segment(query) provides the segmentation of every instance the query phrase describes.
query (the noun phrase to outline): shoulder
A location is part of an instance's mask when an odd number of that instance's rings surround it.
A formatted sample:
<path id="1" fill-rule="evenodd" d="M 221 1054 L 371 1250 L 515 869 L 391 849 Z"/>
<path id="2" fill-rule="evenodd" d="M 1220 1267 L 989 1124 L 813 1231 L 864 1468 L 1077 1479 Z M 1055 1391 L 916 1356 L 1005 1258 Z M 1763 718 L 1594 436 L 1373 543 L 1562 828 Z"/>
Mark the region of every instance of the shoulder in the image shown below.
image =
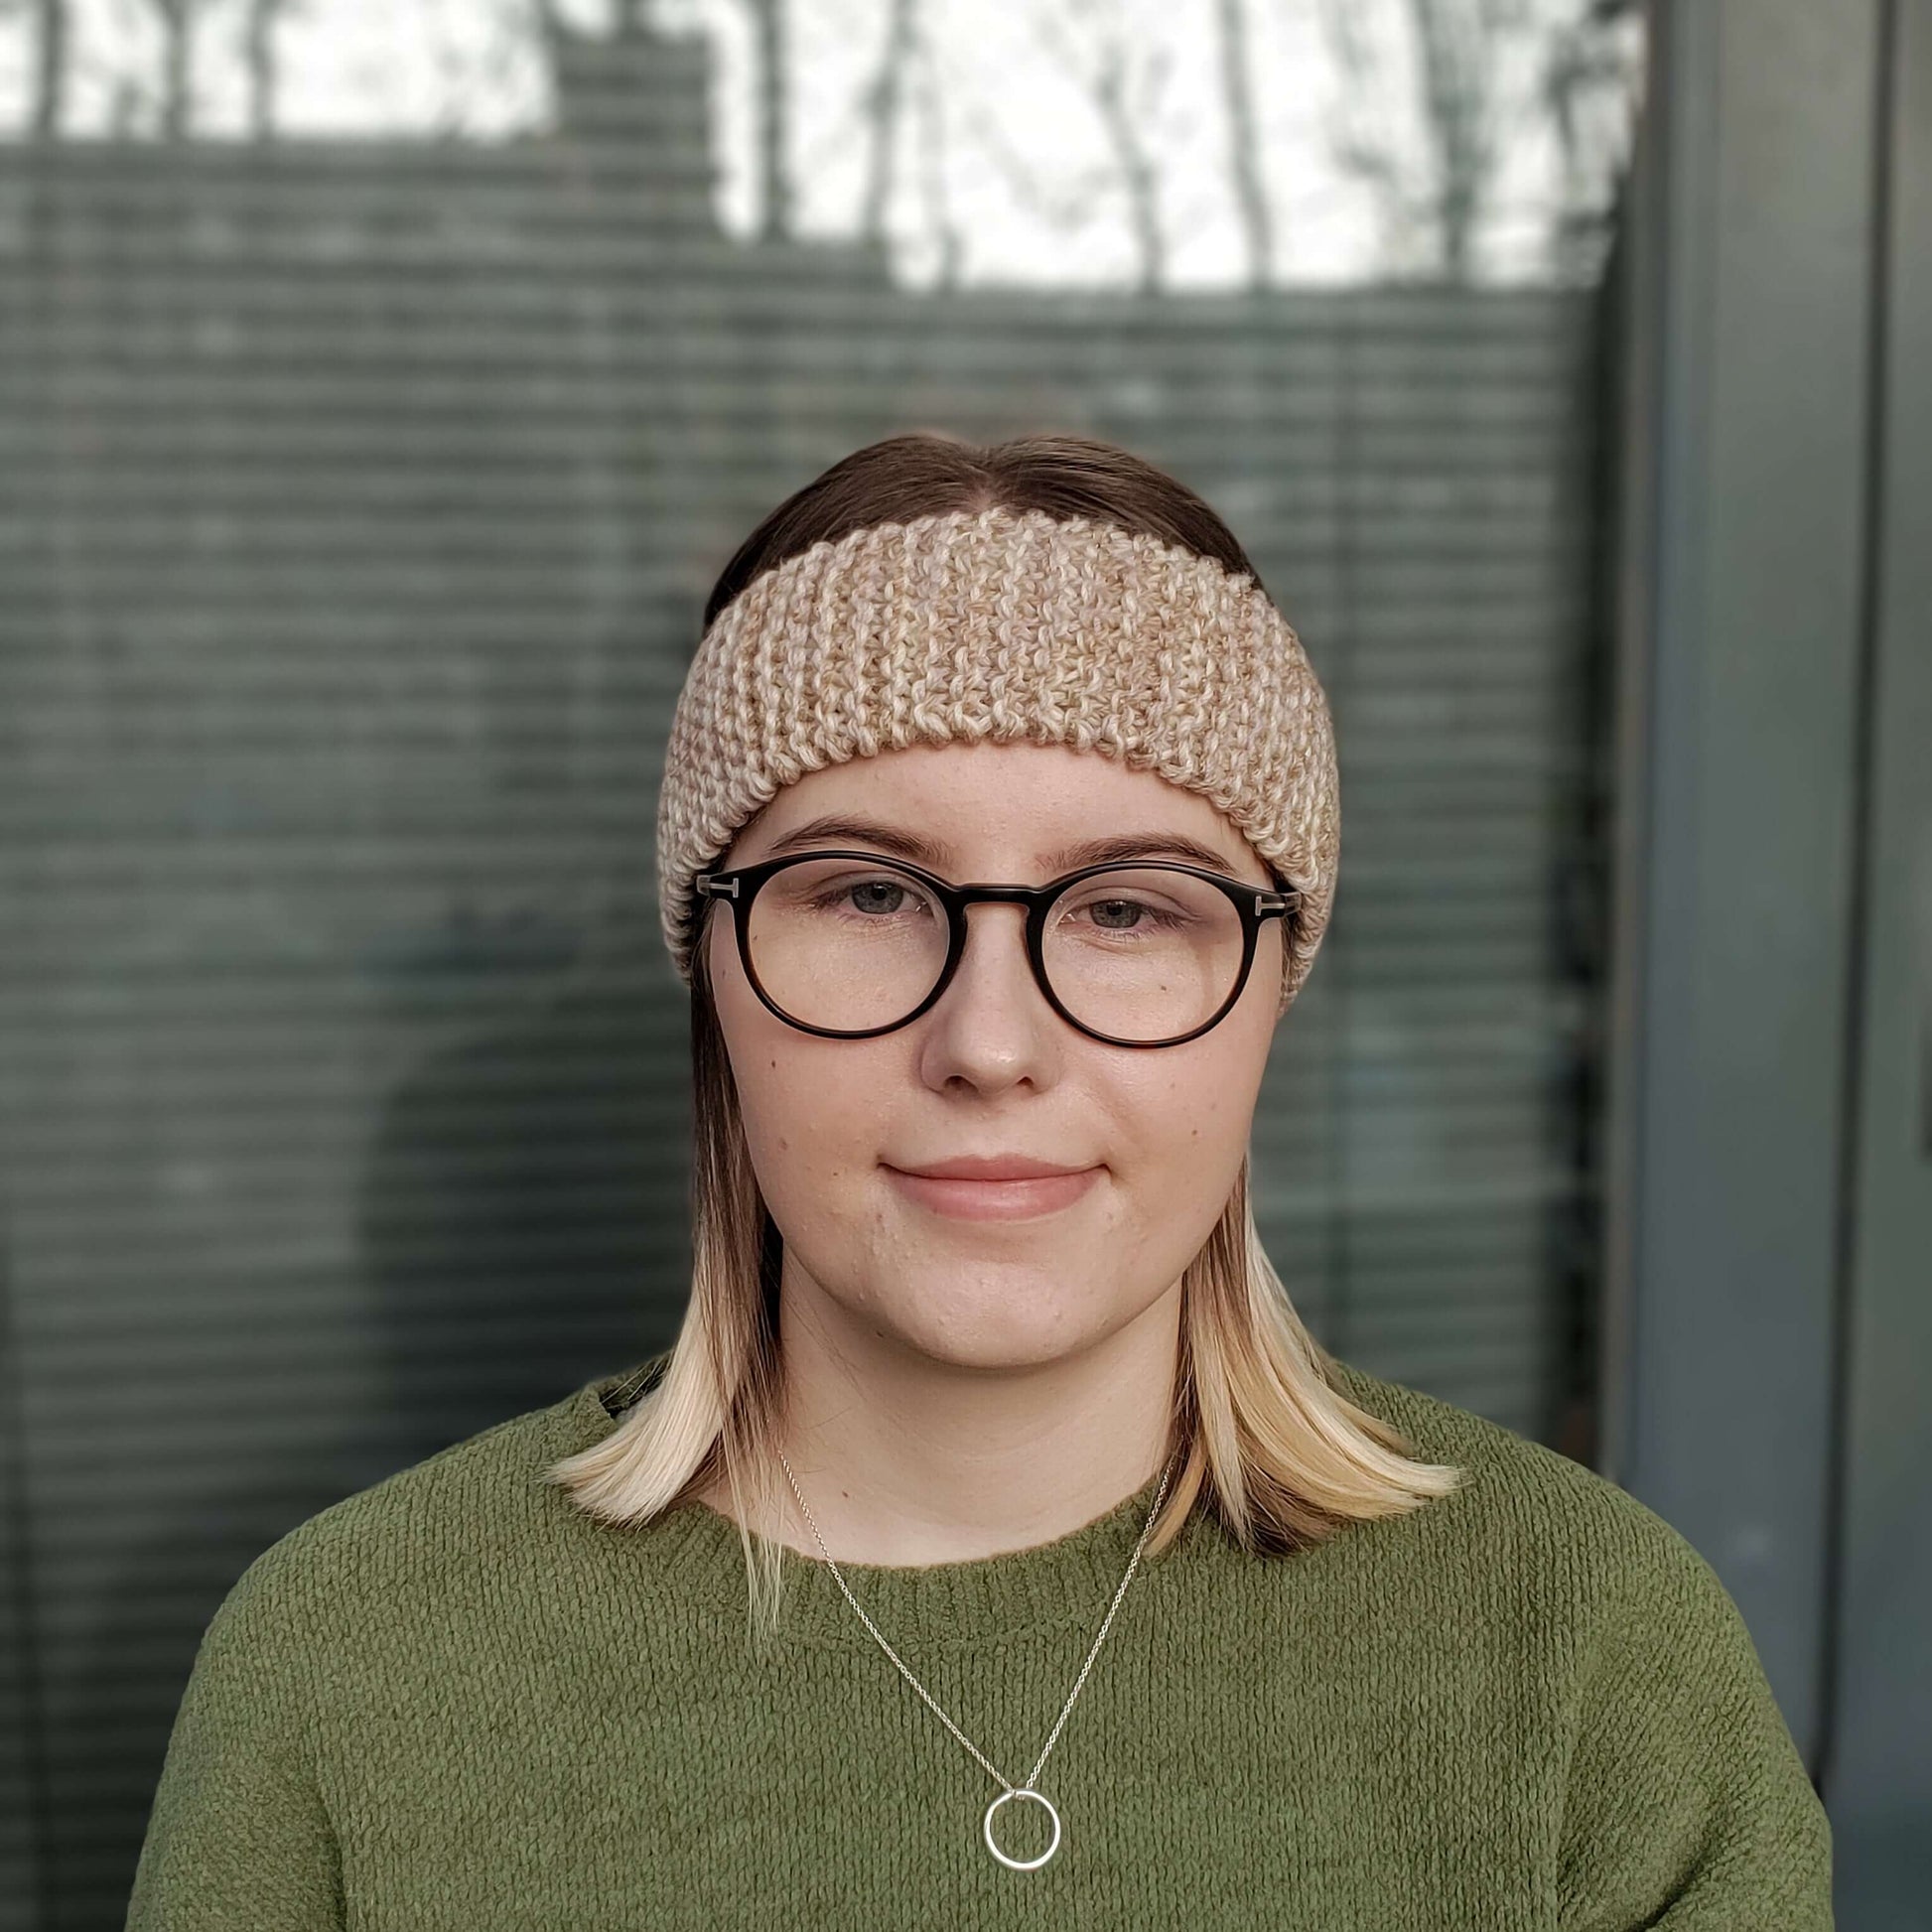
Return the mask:
<path id="1" fill-rule="evenodd" d="M 1416 1460 L 1453 1465 L 1464 1473 L 1461 1486 L 1411 1515 L 1366 1526 L 1394 1562 L 1454 1575 L 1486 1604 L 1540 1626 L 1545 1638 L 1562 1635 L 1575 1666 L 1634 1631 L 1673 1632 L 1699 1644 L 1749 1650 L 1739 1613 L 1711 1564 L 1673 1525 L 1614 1481 L 1585 1464 L 1488 1418 L 1420 1390 L 1337 1361 L 1332 1382 L 1347 1399 L 1402 1431 Z"/>
<path id="2" fill-rule="evenodd" d="M 1487 1714 L 1506 1707 L 1522 1721 L 1517 1733 L 1541 1738 L 1558 1810 L 1551 1840 L 1558 1923 L 1580 1927 L 1693 1924 L 1831 1927 L 1833 1830 L 1739 1609 L 1711 1564 L 1674 1526 L 1606 1477 L 1500 1425 L 1411 1388 L 1345 1368 L 1335 1382 L 1352 1401 L 1401 1428 L 1424 1459 L 1458 1463 L 1469 1475 L 1464 1487 L 1412 1516 L 1366 1526 L 1390 1560 L 1372 1580 L 1476 1666 Z M 1425 1578 L 1432 1605 L 1401 1595 L 1410 1573 Z"/>
<path id="3" fill-rule="evenodd" d="M 231 1588 L 208 1631 L 209 1644 L 306 1634 L 319 1643 L 338 1633 L 363 1635 L 382 1627 L 404 1627 L 428 1614 L 446 1628 L 450 1605 L 503 1599 L 517 1584 L 569 1563 L 571 1543 L 584 1535 L 584 1518 L 547 1476 L 548 1467 L 594 1434 L 600 1394 L 617 1378 L 605 1378 L 544 1407 L 510 1417 L 340 1500 L 287 1531 L 254 1559 Z"/>

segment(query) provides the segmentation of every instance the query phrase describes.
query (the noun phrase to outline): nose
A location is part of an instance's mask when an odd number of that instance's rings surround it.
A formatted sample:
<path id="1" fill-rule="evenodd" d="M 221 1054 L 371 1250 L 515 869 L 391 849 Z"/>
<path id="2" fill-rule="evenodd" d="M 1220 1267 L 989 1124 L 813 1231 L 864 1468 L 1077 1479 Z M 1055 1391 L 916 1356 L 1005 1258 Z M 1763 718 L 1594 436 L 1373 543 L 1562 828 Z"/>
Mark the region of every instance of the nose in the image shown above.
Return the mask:
<path id="1" fill-rule="evenodd" d="M 927 1079 L 937 1085 L 957 1076 L 980 1088 L 1001 1088 L 1028 1077 L 1050 1078 L 1059 1048 L 1059 1022 L 1035 980 L 1026 942 L 1026 907 L 982 900 L 966 908 L 966 939 L 953 978 L 926 1017 L 927 1030 L 921 1055 Z"/>
<path id="2" fill-rule="evenodd" d="M 1025 905 L 978 900 L 965 907 L 965 933 L 960 960 L 940 1005 L 953 1001 L 966 988 L 969 1000 L 992 994 L 1019 1005 L 1043 999 L 1035 976 L 1027 943 L 1027 911 Z M 1009 929 L 1003 933 L 997 928 L 1003 924 Z"/>

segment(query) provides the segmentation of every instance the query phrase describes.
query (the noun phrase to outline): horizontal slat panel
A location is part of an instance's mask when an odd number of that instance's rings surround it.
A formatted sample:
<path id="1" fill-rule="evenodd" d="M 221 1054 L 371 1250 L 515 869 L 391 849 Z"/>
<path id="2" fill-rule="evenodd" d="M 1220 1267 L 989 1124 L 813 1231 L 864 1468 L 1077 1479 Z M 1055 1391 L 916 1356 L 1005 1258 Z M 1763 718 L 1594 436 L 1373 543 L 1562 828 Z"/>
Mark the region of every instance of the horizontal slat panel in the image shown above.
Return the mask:
<path id="1" fill-rule="evenodd" d="M 1538 1434 L 1572 1378 L 1596 1182 L 1578 1150 L 1599 1016 L 1571 901 L 1602 865 L 1590 816 L 1601 781 L 1585 674 L 1596 639 L 1592 291 L 1424 286 L 1186 293 L 906 288 L 849 241 L 741 242 L 717 225 L 705 56 L 656 44 L 578 119 L 525 142 L 62 143 L 9 150 L 0 174 L 0 1115 L 21 1453 L 0 1559 L 31 1558 L 22 1630 L 39 1707 L 1 1715 L 0 1900 L 40 1877 L 65 1927 L 117 1925 L 169 1725 L 199 1635 L 235 1575 L 267 1542 L 340 1495 L 670 1339 L 688 1288 L 688 997 L 661 954 L 653 891 L 654 791 L 712 573 L 772 502 L 859 442 L 920 422 L 993 438 L 1041 422 L 1092 428 L 1172 468 L 1226 511 L 1323 675 L 1338 724 L 1344 791 L 1342 887 L 1322 961 L 1277 1043 L 1254 1132 L 1254 1194 L 1266 1244 L 1309 1325 L 1351 1358 Z"/>

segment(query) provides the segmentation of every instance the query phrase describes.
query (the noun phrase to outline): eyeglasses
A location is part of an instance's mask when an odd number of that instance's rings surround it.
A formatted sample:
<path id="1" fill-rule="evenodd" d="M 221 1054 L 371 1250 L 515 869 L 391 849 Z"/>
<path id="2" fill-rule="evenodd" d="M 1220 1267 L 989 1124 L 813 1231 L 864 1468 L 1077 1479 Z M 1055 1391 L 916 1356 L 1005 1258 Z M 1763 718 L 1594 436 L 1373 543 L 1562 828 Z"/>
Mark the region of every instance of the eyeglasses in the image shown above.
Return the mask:
<path id="1" fill-rule="evenodd" d="M 698 873 L 695 892 L 731 902 L 740 961 L 757 996 L 775 1016 L 803 1032 L 830 1037 L 870 1037 L 902 1028 L 931 1008 L 946 990 L 964 954 L 967 907 L 981 901 L 1025 905 L 1027 952 L 1036 984 L 1053 1011 L 1082 1034 L 1109 1044 L 1152 1047 L 1183 1043 L 1210 1030 L 1232 1009 L 1248 981 L 1263 920 L 1288 913 L 1300 902 L 1295 890 L 1268 891 L 1205 869 L 1173 862 L 1115 861 L 1070 873 L 1041 885 L 956 884 L 913 866 L 861 851 L 829 850 L 786 856 L 732 870 Z"/>

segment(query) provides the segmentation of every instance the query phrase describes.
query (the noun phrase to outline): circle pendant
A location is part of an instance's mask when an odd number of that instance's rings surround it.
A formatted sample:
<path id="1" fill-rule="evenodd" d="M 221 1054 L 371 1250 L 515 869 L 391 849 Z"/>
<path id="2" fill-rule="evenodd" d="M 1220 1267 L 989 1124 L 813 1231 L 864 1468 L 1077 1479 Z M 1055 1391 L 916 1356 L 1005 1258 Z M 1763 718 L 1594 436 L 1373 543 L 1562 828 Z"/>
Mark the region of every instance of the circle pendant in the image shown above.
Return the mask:
<path id="1" fill-rule="evenodd" d="M 1038 1792 L 1028 1788 L 1016 1788 L 1003 1793 L 991 1802 L 984 1817 L 984 1834 L 989 1850 L 1003 1863 L 1014 1869 L 1033 1869 L 1044 1864 L 1055 1853 L 1060 1842 L 1061 1825 L 1058 1813 L 1049 1800 Z M 1001 1806 L 1013 1799 L 1029 1799 L 1044 1807 L 1052 1822 L 1052 1838 L 1046 1850 L 1033 1860 L 1015 1859 L 1004 1853 L 993 1838 L 993 1817 Z"/>

